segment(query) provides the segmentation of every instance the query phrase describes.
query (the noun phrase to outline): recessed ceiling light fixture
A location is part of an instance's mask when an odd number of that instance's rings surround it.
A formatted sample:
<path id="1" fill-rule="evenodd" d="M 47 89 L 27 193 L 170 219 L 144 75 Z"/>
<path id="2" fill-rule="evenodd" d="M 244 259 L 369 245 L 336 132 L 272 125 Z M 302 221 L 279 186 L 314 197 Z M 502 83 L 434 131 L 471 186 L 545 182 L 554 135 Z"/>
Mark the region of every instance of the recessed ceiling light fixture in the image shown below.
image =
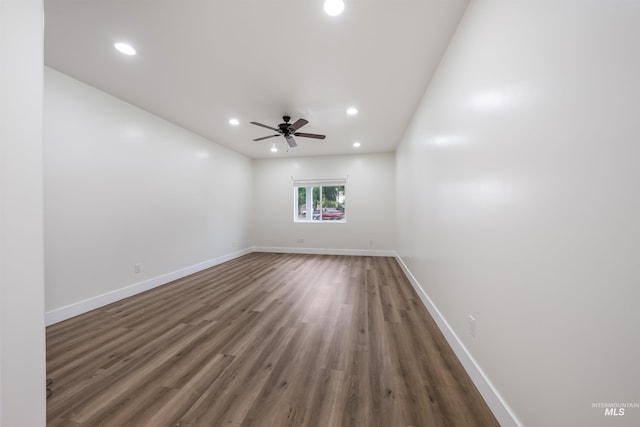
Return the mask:
<path id="1" fill-rule="evenodd" d="M 239 120 L 235 118 L 231 118 L 229 121 L 229 123 L 230 125 L 235 126 L 239 125 Z"/>
<path id="2" fill-rule="evenodd" d="M 353 147 L 357 148 L 361 146 L 360 142 L 354 142 L 353 145 Z"/>
<path id="3" fill-rule="evenodd" d="M 127 55 L 131 56 L 136 54 L 136 50 L 130 45 L 126 43 L 120 42 L 114 44 L 114 47 L 120 52 L 126 55 Z"/>
<path id="4" fill-rule="evenodd" d="M 344 4 L 343 0 L 326 0 L 324 3 L 324 9 L 327 14 L 331 16 L 336 16 L 341 14 L 344 10 Z"/>
<path id="5" fill-rule="evenodd" d="M 346 111 L 347 114 L 352 116 L 357 114 L 358 112 L 357 108 L 353 107 L 349 107 Z"/>
<path id="6" fill-rule="evenodd" d="M 278 151 L 278 150 L 275 144 L 273 144 L 273 145 L 270 150 L 270 151 L 274 153 Z"/>

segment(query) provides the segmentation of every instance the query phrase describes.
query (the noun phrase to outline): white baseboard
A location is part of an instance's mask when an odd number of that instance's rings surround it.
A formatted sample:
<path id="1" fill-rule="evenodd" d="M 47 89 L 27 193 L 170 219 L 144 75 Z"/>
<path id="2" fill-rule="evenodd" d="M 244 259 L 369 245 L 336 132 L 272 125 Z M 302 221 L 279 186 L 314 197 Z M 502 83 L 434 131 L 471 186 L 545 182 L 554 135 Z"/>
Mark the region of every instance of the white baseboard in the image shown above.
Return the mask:
<path id="1" fill-rule="evenodd" d="M 115 302 L 184 277 L 242 256 L 252 252 L 253 248 L 248 248 L 243 250 L 231 253 L 200 263 L 153 278 L 112 291 L 71 304 L 60 308 L 54 309 L 45 313 L 45 324 L 48 326 Z"/>
<path id="2" fill-rule="evenodd" d="M 376 250 L 354 249 L 341 249 L 319 248 L 309 248 L 287 247 L 254 247 L 253 252 L 284 253 L 308 254 L 327 255 L 336 255 L 359 256 L 393 257 L 397 256 L 394 250 Z"/>
<path id="3" fill-rule="evenodd" d="M 404 262 L 396 252 L 395 256 L 399 264 L 421 300 L 423 304 L 431 315 L 461 363 L 498 421 L 502 427 L 521 427 L 522 425 L 483 371 L 480 367 L 430 298 L 425 292 Z"/>

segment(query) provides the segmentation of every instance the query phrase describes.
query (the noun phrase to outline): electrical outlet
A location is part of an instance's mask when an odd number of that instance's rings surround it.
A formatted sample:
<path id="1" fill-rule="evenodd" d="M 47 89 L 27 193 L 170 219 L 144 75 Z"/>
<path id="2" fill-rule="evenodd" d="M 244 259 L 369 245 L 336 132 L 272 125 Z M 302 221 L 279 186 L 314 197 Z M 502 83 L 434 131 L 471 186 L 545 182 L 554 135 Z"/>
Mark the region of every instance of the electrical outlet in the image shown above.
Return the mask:
<path id="1" fill-rule="evenodd" d="M 236 247 L 236 243 L 234 240 L 232 243 L 232 248 L 235 249 Z"/>
<path id="2" fill-rule="evenodd" d="M 134 273 L 137 274 L 141 273 L 141 263 L 140 265 L 139 263 L 134 265 Z"/>
<path id="3" fill-rule="evenodd" d="M 469 315 L 468 318 L 469 333 L 474 339 L 476 336 L 476 319 L 471 315 Z"/>
<path id="4" fill-rule="evenodd" d="M 371 239 L 369 241 L 369 246 L 372 247 L 373 247 L 374 243 L 374 241 L 375 240 Z"/>
<path id="5" fill-rule="evenodd" d="M 303 244 L 304 242 L 304 238 L 299 238 L 298 240 L 298 244 Z"/>

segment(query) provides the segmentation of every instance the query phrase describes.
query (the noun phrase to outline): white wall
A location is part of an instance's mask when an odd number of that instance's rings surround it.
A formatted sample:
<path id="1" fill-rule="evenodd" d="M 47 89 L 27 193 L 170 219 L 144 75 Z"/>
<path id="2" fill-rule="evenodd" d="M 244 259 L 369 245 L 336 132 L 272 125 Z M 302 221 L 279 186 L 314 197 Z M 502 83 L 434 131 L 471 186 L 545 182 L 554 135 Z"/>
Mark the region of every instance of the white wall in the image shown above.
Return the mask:
<path id="1" fill-rule="evenodd" d="M 592 403 L 640 402 L 640 190 L 640 151 L 638 119 L 640 111 L 640 3 L 631 1 L 592 1 L 517 2 L 472 1 L 397 151 L 398 252 L 415 278 L 519 420 L 526 426 L 640 426 L 640 409 L 627 409 L 623 417 L 604 417 L 604 408 L 592 409 Z M 468 333 L 467 315 L 476 317 L 476 339 Z"/>
<path id="2" fill-rule="evenodd" d="M 45 72 L 44 117 L 45 238 L 46 264 L 46 308 L 49 312 L 76 304 L 77 308 L 92 308 L 92 304 L 78 304 L 140 283 L 153 285 L 174 277 L 176 272 L 189 273 L 191 268 L 248 248 L 252 189 L 252 165 L 251 160 L 47 67 Z M 135 274 L 135 264 L 140 264 L 141 273 Z"/>
<path id="3" fill-rule="evenodd" d="M 394 248 L 395 220 L 394 154 L 390 153 L 377 154 L 254 160 L 254 190 L 255 202 L 253 214 L 253 237 L 255 245 L 260 249 L 307 251 L 313 252 L 386 254 Z M 346 224 L 328 221 L 317 223 L 293 222 L 293 179 L 328 179 L 347 178 L 346 191 Z M 304 239 L 304 243 L 299 243 L 299 239 Z"/>
<path id="4" fill-rule="evenodd" d="M 45 367 L 43 254 L 42 173 L 42 81 L 43 53 L 42 2 L 38 0 L 1 0 L 0 5 L 0 264 L 0 425 L 7 427 L 36 427 L 45 425 Z"/>

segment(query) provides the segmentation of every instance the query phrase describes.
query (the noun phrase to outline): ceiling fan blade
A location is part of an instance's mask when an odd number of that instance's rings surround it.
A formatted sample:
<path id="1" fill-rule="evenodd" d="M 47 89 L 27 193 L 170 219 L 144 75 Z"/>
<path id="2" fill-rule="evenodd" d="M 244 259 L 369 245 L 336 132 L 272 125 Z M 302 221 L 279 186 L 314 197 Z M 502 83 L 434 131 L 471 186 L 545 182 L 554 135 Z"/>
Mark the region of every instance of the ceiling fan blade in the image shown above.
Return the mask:
<path id="1" fill-rule="evenodd" d="M 320 139 L 325 139 L 326 137 L 326 135 L 315 134 L 307 133 L 303 133 L 297 132 L 293 134 L 296 136 L 297 136 L 309 138 Z"/>
<path id="2" fill-rule="evenodd" d="M 290 148 L 291 147 L 295 147 L 298 145 L 292 136 L 287 136 L 285 137 Z"/>
<path id="3" fill-rule="evenodd" d="M 263 127 L 274 131 L 279 132 L 279 129 L 274 128 L 270 126 L 266 125 L 256 122 L 250 122 L 251 124 Z"/>
<path id="4" fill-rule="evenodd" d="M 274 135 L 272 135 L 259 138 L 252 140 L 255 141 L 260 141 L 266 139 L 281 136 L 278 134 Z"/>
<path id="5" fill-rule="evenodd" d="M 288 128 L 291 132 L 295 132 L 295 131 L 308 123 L 308 121 L 304 119 L 300 118 L 302 119 L 299 119 L 288 127 Z"/>

